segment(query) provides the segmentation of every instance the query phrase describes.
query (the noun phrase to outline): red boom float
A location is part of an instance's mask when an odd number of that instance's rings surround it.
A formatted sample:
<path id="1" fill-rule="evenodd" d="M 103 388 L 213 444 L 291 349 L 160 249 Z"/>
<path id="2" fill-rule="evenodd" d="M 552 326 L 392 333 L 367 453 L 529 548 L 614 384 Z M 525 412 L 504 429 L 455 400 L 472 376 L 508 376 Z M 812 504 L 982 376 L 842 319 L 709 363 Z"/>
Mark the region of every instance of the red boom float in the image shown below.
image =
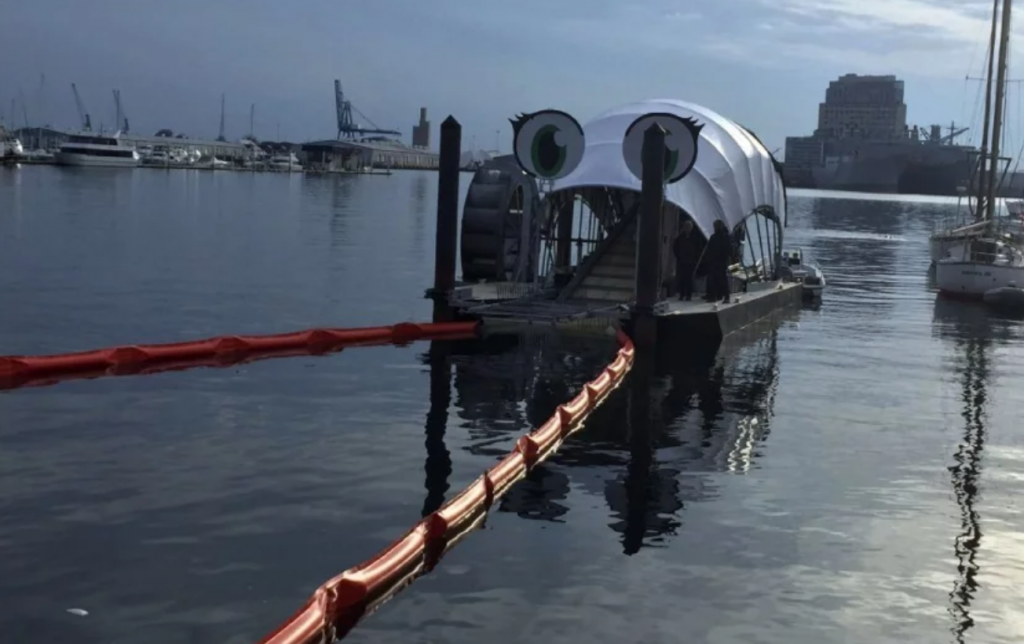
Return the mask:
<path id="1" fill-rule="evenodd" d="M 0 389 L 48 385 L 64 380 L 119 375 L 144 374 L 201 367 L 225 367 L 267 358 L 334 353 L 348 347 L 393 344 L 401 345 L 420 340 L 442 340 L 471 338 L 476 334 L 478 322 L 453 322 L 449 323 L 401 323 L 393 326 L 343 329 L 315 329 L 286 334 L 247 336 L 225 336 L 181 343 L 126 346 L 82 352 L 42 356 L 0 356 Z"/>

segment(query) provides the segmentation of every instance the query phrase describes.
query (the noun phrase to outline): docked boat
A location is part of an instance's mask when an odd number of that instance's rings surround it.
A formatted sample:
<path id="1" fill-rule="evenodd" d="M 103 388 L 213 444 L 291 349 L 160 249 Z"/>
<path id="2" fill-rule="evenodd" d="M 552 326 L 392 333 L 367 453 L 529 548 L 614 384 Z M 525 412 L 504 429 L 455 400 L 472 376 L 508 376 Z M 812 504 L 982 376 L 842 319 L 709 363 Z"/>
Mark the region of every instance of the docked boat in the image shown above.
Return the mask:
<path id="1" fill-rule="evenodd" d="M 996 43 L 995 36 L 1001 23 L 1004 32 L 1009 33 L 1011 0 L 1003 0 L 1003 11 L 993 16 L 994 21 L 989 51 L 989 69 L 997 69 L 997 79 L 987 78 L 982 143 L 977 166 L 977 179 L 974 183 L 976 191 L 969 205 L 977 220 L 956 230 L 931 236 L 932 252 L 943 254 L 935 261 L 935 284 L 941 294 L 959 298 L 982 300 L 989 291 L 1024 284 L 1024 237 L 1016 217 L 997 217 L 997 201 L 995 197 L 1004 172 L 999 163 L 1004 160 L 1000 155 L 1005 95 L 1005 79 L 1009 46 L 1008 37 Z M 957 238 L 950 232 L 960 233 Z"/>
<path id="2" fill-rule="evenodd" d="M 0 124 L 0 163 L 16 161 L 20 159 L 24 153 L 23 144 Z"/>
<path id="3" fill-rule="evenodd" d="M 232 167 L 232 164 L 215 156 L 202 155 L 199 160 L 194 163 L 195 167 L 203 169 L 211 169 L 215 170 L 222 169 L 228 169 Z"/>
<path id="4" fill-rule="evenodd" d="M 59 165 L 74 166 L 133 167 L 139 165 L 140 157 L 134 146 L 122 142 L 119 131 L 109 135 L 85 132 L 80 134 L 71 135 L 55 154 L 54 162 Z"/>
<path id="5" fill-rule="evenodd" d="M 1009 286 L 1001 287 L 989 290 L 984 293 L 983 298 L 984 303 L 996 310 L 1007 313 L 1019 314 L 1024 313 L 1024 290 L 1016 286 L 1016 284 L 1010 284 Z"/>
<path id="6" fill-rule="evenodd" d="M 274 171 L 289 172 L 301 172 L 303 167 L 294 153 L 289 153 L 285 154 L 278 154 L 270 158 L 267 164 L 268 168 Z"/>
<path id="7" fill-rule="evenodd" d="M 812 300 L 821 298 L 826 282 L 824 274 L 817 264 L 804 261 L 802 250 L 782 251 L 782 274 L 792 280 L 803 282 L 803 298 Z"/>

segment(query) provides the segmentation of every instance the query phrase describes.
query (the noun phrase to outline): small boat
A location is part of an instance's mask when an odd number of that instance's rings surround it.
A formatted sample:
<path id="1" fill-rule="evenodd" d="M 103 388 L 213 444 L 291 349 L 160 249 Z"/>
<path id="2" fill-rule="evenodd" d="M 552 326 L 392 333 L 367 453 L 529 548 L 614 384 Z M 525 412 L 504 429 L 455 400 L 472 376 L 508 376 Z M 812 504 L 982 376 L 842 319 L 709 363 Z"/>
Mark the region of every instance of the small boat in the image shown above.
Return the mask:
<path id="1" fill-rule="evenodd" d="M 803 252 L 799 249 L 782 252 L 782 273 L 791 279 L 801 281 L 803 285 L 803 295 L 805 299 L 816 299 L 820 298 L 826 285 L 825 275 L 817 264 L 804 262 Z"/>
<path id="2" fill-rule="evenodd" d="M 1007 286 L 995 288 L 986 291 L 983 295 L 983 299 L 984 303 L 994 309 L 1004 312 L 1018 314 L 1024 313 L 1024 289 L 1018 288 L 1015 283 L 1011 283 Z"/>

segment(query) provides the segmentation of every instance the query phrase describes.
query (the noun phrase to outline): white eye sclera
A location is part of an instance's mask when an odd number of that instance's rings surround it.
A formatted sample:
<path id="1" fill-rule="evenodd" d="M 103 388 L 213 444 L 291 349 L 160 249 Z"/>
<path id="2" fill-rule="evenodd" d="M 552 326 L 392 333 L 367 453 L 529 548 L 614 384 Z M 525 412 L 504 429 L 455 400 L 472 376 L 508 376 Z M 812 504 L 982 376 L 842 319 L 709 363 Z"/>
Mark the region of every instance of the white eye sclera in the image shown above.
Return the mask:
<path id="1" fill-rule="evenodd" d="M 631 173 L 642 181 L 642 157 L 644 134 L 653 125 L 658 123 L 665 131 L 665 183 L 674 183 L 685 177 L 692 169 L 696 160 L 699 134 L 703 126 L 698 124 L 692 119 L 682 117 L 669 113 L 650 113 L 637 118 L 626 130 L 622 148 L 624 160 Z"/>
<path id="2" fill-rule="evenodd" d="M 520 117 L 518 121 L 512 121 L 515 130 L 514 153 L 517 161 L 524 172 L 539 179 L 556 180 L 568 176 L 579 164 L 585 151 L 585 141 L 582 126 L 570 114 L 556 110 L 544 110 Z"/>

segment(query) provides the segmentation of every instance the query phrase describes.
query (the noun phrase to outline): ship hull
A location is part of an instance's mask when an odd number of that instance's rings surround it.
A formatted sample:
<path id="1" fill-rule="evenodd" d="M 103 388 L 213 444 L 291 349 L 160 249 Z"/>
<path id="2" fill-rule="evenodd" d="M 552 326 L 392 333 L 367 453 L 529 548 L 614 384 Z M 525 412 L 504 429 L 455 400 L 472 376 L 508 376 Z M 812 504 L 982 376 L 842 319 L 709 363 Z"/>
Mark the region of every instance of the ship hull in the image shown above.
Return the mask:
<path id="1" fill-rule="evenodd" d="M 126 157 L 110 157 L 98 156 L 74 153 L 70 152 L 59 151 L 54 154 L 54 161 L 57 165 L 72 166 L 95 167 L 135 167 L 139 165 L 139 160 L 137 155 Z"/>
<path id="2" fill-rule="evenodd" d="M 960 189 L 967 186 L 970 176 L 969 162 L 965 161 L 945 164 L 927 164 L 913 161 L 908 162 L 898 181 L 898 190 L 900 194 L 906 194 L 936 196 L 957 196 Z"/>
<path id="3" fill-rule="evenodd" d="M 1024 283 L 1024 267 L 1018 266 L 984 264 L 975 262 L 943 260 L 935 264 L 935 283 L 939 291 L 946 296 L 964 299 L 981 300 L 986 292 L 996 288 L 1013 287 Z"/>

